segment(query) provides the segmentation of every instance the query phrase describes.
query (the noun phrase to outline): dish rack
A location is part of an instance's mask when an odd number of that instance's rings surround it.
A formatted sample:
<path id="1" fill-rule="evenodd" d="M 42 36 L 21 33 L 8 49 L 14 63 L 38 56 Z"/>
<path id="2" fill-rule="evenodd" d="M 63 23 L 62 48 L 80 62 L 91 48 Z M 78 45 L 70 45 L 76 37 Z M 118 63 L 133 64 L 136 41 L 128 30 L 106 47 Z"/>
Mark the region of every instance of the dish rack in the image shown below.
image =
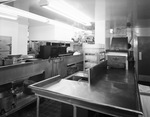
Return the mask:
<path id="1" fill-rule="evenodd" d="M 84 60 L 83 61 L 84 67 L 84 71 L 87 71 L 87 69 L 92 67 L 98 64 L 102 61 L 105 60 L 105 52 L 104 45 L 102 44 L 83 44 L 83 56 L 84 54 L 83 58 Z"/>

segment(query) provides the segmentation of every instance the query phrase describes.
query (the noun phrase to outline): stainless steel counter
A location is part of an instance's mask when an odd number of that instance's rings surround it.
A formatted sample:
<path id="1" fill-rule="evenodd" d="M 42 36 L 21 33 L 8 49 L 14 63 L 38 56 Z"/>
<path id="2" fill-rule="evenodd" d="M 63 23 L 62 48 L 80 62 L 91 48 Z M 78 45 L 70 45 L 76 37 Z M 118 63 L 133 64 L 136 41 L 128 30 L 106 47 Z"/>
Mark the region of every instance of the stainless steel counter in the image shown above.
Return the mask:
<path id="1" fill-rule="evenodd" d="M 0 66 L 0 85 L 2 85 L 16 80 L 20 80 L 30 78 L 28 77 L 32 76 L 43 73 L 44 71 L 45 75 L 45 79 L 53 76 L 56 75 L 60 74 L 62 77 L 66 77 L 67 73 L 67 64 L 74 64 L 83 61 L 83 56 L 81 55 L 77 55 L 79 56 L 67 56 L 59 58 L 49 59 L 42 59 L 36 60 L 32 59 L 27 61 L 29 62 L 18 63 L 10 65 L 4 66 Z"/>
<path id="2" fill-rule="evenodd" d="M 87 82 L 80 80 L 74 81 L 76 80 L 62 79 L 60 80 L 59 76 L 54 77 L 40 82 L 30 86 L 35 92 L 37 96 L 39 96 L 47 98 L 73 105 L 74 106 L 74 110 L 76 113 L 76 106 L 102 113 L 114 116 L 129 117 L 138 117 L 139 114 L 142 114 L 141 107 L 139 99 L 139 93 L 134 76 L 133 71 L 126 70 L 122 69 L 108 69 L 106 73 L 104 75 L 96 76 L 98 80 L 93 84 L 91 85 Z M 73 116 L 76 116 L 75 112 Z"/>
<path id="3" fill-rule="evenodd" d="M 34 80 L 34 82 L 41 81 L 39 80 L 46 79 L 55 75 L 61 74 L 61 77 L 66 77 L 67 73 L 67 64 L 75 64 L 79 62 L 83 61 L 83 57 L 82 55 L 80 56 L 69 56 L 50 59 L 34 59 L 26 60 L 29 62 L 17 63 L 11 65 L 1 66 L 0 69 L 0 84 L 4 89 L 3 85 L 9 83 L 14 83 L 17 81 L 21 81 L 25 80 L 30 79 Z M 10 110 L 3 115 L 3 116 L 8 115 L 14 112 L 27 105 L 36 100 L 36 96 L 32 95 L 25 95 L 27 96 L 23 96 L 20 100 L 20 97 L 17 101 L 17 103 L 15 108 Z M 19 101 L 19 105 L 18 103 Z"/>

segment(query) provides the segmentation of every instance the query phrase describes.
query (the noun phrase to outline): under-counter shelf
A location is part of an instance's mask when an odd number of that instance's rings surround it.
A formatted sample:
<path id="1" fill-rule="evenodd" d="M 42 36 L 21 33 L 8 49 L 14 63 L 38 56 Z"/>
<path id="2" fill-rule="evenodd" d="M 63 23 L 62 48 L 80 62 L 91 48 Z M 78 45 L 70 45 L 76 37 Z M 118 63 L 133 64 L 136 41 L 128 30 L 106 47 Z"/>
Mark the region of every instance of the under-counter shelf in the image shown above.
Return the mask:
<path id="1" fill-rule="evenodd" d="M 34 102 L 35 100 L 36 102 L 36 96 L 34 95 L 30 95 L 22 94 L 22 96 L 18 99 L 17 100 L 15 107 L 9 111 L 2 115 L 0 115 L 0 117 L 5 117 L 17 111 L 30 104 Z"/>

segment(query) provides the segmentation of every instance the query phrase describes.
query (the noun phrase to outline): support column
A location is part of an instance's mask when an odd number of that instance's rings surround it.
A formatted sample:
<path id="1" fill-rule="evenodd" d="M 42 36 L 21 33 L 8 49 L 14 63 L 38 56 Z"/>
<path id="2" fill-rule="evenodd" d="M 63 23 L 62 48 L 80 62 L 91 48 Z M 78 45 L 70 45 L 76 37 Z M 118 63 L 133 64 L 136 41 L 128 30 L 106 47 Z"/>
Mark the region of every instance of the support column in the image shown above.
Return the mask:
<path id="1" fill-rule="evenodd" d="M 105 0 L 95 0 L 95 43 L 104 44 L 105 44 L 105 32 L 106 28 L 104 27 L 106 27 L 105 22 L 106 22 L 105 17 Z"/>
<path id="2" fill-rule="evenodd" d="M 29 25 L 28 18 L 19 17 L 18 20 L 18 37 L 17 41 L 18 45 L 17 50 L 17 54 L 20 54 L 27 55 L 27 50 L 28 52 L 27 48 L 28 49 L 27 45 L 28 45 L 27 41 L 29 40 L 29 33 L 28 29 Z M 30 0 L 18 0 L 20 1 L 15 1 L 14 3 L 14 7 L 18 8 L 19 9 L 26 10 L 24 11 L 29 11 L 29 4 Z"/>

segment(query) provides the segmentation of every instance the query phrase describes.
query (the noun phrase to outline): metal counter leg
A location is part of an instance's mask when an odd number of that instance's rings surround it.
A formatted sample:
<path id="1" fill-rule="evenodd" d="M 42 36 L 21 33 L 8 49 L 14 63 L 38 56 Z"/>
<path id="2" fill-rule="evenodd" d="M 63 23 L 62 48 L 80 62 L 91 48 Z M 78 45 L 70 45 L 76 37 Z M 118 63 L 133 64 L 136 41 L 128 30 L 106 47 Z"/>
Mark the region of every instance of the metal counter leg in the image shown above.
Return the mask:
<path id="1" fill-rule="evenodd" d="M 128 60 L 126 56 L 126 70 L 128 70 Z"/>
<path id="2" fill-rule="evenodd" d="M 38 117 L 39 117 L 39 107 L 40 99 L 38 95 L 37 97 L 37 107 L 36 112 L 37 110 L 36 115 Z"/>
<path id="3" fill-rule="evenodd" d="M 77 107 L 73 105 L 73 117 L 77 117 Z"/>

